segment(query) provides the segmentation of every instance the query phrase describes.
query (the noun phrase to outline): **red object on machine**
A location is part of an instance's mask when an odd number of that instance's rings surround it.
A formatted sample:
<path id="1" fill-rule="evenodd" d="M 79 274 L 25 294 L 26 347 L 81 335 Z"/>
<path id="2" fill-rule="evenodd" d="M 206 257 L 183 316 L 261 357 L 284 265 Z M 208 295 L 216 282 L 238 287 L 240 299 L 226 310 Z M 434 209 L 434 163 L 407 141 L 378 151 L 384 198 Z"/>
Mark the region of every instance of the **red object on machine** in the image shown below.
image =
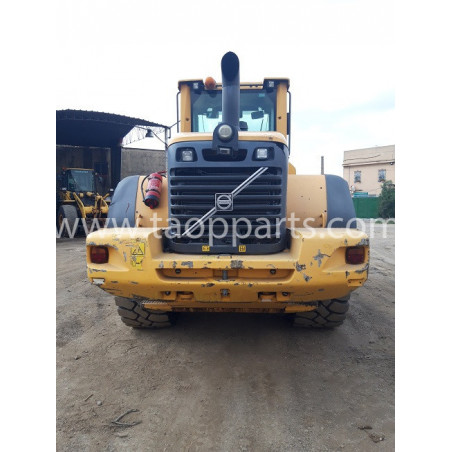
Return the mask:
<path id="1" fill-rule="evenodd" d="M 161 192 L 162 182 L 162 175 L 159 173 L 153 173 L 148 176 L 149 181 L 147 187 L 144 202 L 149 208 L 153 209 L 159 206 Z"/>

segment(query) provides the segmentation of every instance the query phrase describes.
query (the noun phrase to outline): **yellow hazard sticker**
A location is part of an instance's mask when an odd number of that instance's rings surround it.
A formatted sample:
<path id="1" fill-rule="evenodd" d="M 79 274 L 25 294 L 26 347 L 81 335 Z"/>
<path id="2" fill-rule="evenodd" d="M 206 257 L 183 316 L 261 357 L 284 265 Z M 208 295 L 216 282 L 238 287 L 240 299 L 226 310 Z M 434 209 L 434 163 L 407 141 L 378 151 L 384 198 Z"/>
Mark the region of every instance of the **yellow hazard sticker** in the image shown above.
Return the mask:
<path id="1" fill-rule="evenodd" d="M 138 270 L 142 270 L 142 262 L 145 256 L 133 255 L 131 257 L 131 263 L 132 267 Z"/>
<path id="2" fill-rule="evenodd" d="M 210 250 L 210 246 L 206 245 L 203 245 L 202 247 L 202 251 L 205 252 L 209 252 Z"/>
<path id="3" fill-rule="evenodd" d="M 143 270 L 142 265 L 144 259 L 145 253 L 145 243 L 144 241 L 140 241 L 136 240 L 138 241 L 134 241 L 127 246 L 130 246 L 130 261 L 132 268 L 136 269 L 137 270 Z"/>
<path id="4" fill-rule="evenodd" d="M 238 250 L 243 253 L 244 252 L 246 252 L 246 245 L 239 245 Z"/>
<path id="5" fill-rule="evenodd" d="M 131 251 L 131 255 L 134 256 L 144 256 L 145 254 L 145 244 L 142 242 L 140 242 L 138 243 L 132 247 Z"/>

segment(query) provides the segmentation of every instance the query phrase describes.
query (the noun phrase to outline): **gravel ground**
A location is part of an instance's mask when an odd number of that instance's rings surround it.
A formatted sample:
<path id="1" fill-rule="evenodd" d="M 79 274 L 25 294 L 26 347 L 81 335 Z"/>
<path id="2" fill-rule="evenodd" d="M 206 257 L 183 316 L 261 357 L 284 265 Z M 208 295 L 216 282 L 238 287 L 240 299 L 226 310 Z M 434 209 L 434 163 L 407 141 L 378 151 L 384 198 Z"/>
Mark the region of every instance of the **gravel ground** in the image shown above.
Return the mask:
<path id="1" fill-rule="evenodd" d="M 369 278 L 365 286 L 352 294 L 349 316 L 342 326 L 332 331 L 314 331 L 291 328 L 284 317 L 275 315 L 196 313 L 181 313 L 176 327 L 156 331 L 134 330 L 125 326 L 117 315 L 113 297 L 88 282 L 86 277 L 84 238 L 57 239 L 57 451 L 194 451 L 198 450 L 235 451 L 393 451 L 394 444 L 394 225 L 388 226 L 388 237 L 384 239 L 382 226 L 375 225 L 375 237 L 371 238 L 371 264 Z M 137 425 L 126 427 L 112 426 L 110 422 L 130 409 L 138 410 L 127 415 L 120 421 Z"/>

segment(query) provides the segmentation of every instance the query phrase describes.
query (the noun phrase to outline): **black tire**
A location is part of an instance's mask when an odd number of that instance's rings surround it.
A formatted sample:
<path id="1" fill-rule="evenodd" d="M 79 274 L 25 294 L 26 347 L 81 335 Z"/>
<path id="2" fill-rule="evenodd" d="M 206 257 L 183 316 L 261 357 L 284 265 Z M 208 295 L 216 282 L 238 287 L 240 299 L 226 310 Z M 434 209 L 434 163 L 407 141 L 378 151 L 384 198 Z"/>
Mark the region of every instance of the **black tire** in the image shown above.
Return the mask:
<path id="1" fill-rule="evenodd" d="M 122 321 L 128 326 L 135 328 L 139 328 L 158 329 L 172 326 L 175 322 L 175 313 L 166 311 L 152 311 L 144 309 L 137 300 L 121 297 L 115 297 L 115 301 L 118 308 L 118 313 L 120 316 Z"/>
<path id="2" fill-rule="evenodd" d="M 72 233 L 75 224 L 77 220 L 78 215 L 77 214 L 77 210 L 74 206 L 70 205 L 61 205 L 58 211 L 57 222 L 58 220 L 58 225 L 60 229 L 62 236 L 67 237 L 69 236 L 69 231 Z M 67 219 L 67 225 L 65 225 L 64 230 L 61 231 L 61 229 L 64 219 Z"/>
<path id="3" fill-rule="evenodd" d="M 296 313 L 293 318 L 293 325 L 298 327 L 317 328 L 333 328 L 342 324 L 346 317 L 346 314 L 349 308 L 349 297 L 327 300 L 318 302 L 318 307 L 316 310 Z"/>

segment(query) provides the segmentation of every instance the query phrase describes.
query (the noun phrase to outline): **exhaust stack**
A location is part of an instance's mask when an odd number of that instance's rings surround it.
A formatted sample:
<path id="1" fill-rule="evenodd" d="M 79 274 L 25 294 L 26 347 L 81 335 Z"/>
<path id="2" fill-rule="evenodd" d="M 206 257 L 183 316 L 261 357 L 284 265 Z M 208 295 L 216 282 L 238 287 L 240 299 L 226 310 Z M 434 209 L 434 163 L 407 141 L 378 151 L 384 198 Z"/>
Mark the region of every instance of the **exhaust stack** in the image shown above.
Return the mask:
<path id="1" fill-rule="evenodd" d="M 239 128 L 240 110 L 240 87 L 239 64 L 239 60 L 236 54 L 232 52 L 228 52 L 223 57 L 221 61 L 222 81 L 222 121 L 235 127 Z"/>

